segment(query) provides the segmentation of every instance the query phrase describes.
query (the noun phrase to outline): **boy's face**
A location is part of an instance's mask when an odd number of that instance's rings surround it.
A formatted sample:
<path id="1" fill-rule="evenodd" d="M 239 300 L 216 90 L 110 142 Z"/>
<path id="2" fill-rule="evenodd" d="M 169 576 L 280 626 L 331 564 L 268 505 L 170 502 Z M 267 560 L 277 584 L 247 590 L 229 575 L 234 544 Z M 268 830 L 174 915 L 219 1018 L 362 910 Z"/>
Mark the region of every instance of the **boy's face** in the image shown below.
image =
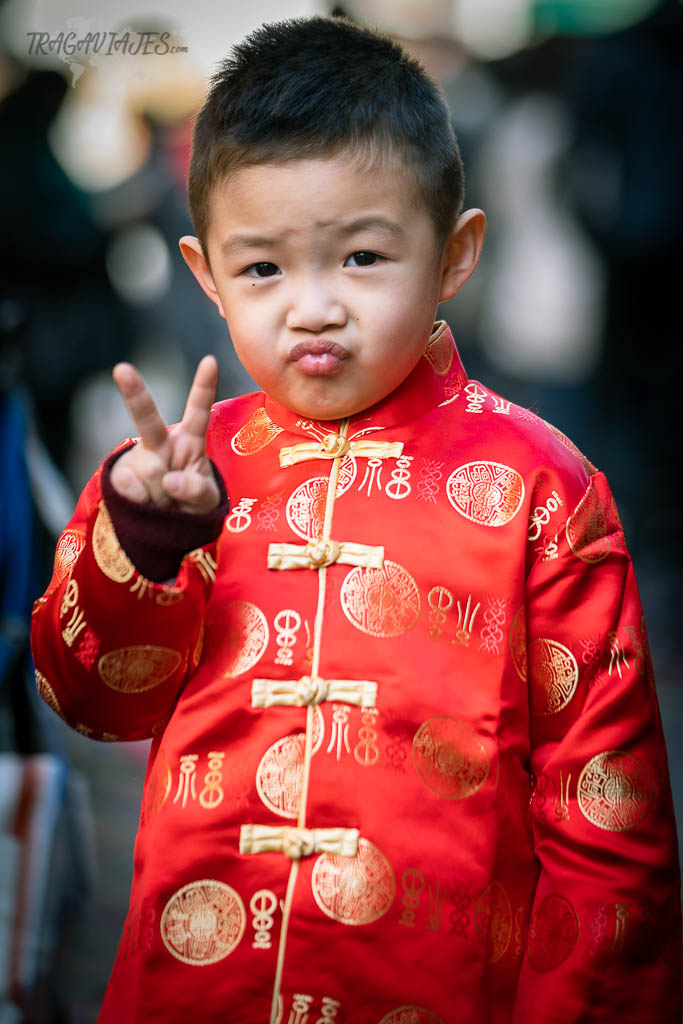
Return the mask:
<path id="1" fill-rule="evenodd" d="M 196 239 L 182 239 L 181 249 L 193 272 L 226 319 L 238 357 L 259 386 L 286 407 L 312 420 L 347 417 L 372 405 L 396 388 L 414 369 L 429 339 L 438 302 L 455 293 L 448 243 L 443 252 L 437 247 L 434 227 L 426 208 L 415 198 L 410 179 L 395 160 L 366 169 L 346 155 L 244 167 L 214 189 L 208 240 L 209 270 Z"/>

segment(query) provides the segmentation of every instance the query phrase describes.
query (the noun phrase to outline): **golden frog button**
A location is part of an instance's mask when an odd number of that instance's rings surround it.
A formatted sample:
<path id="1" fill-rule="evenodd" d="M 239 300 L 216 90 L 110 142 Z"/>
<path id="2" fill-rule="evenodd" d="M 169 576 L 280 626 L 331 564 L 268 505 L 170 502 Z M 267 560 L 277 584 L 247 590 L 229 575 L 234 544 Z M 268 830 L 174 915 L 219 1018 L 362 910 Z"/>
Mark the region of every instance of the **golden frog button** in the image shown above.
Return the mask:
<path id="1" fill-rule="evenodd" d="M 349 450 L 350 446 L 349 442 L 339 434 L 333 433 L 326 436 L 320 443 L 321 451 L 329 456 L 336 457 L 340 457 L 346 455 Z"/>

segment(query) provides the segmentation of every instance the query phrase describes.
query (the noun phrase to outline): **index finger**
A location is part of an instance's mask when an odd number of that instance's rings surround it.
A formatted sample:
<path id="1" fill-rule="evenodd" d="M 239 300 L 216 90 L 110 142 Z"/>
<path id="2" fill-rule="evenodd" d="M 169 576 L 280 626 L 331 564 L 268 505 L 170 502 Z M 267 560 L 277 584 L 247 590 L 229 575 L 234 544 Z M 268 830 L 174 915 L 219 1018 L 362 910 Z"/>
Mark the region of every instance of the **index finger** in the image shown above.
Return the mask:
<path id="1" fill-rule="evenodd" d="M 135 425 L 143 445 L 149 449 L 156 450 L 162 447 L 168 437 L 166 425 L 158 410 L 141 374 L 130 363 L 120 363 L 113 369 L 113 377 Z"/>
<path id="2" fill-rule="evenodd" d="M 181 423 L 184 430 L 195 438 L 205 439 L 212 407 L 215 400 L 218 380 L 218 369 L 215 357 L 207 354 L 199 363 L 187 399 Z"/>

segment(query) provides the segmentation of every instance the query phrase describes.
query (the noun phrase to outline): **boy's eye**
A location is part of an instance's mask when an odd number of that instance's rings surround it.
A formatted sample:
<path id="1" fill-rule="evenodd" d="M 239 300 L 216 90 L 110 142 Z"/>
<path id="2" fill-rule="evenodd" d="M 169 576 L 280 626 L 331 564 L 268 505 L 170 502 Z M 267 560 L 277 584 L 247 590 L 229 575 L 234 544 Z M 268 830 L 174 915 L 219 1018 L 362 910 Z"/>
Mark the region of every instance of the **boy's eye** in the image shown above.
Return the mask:
<path id="1" fill-rule="evenodd" d="M 350 255 L 345 262 L 345 266 L 368 267 L 373 265 L 382 258 L 376 253 L 369 251 L 359 251 Z"/>
<path id="2" fill-rule="evenodd" d="M 268 262 L 261 262 L 250 265 L 244 272 L 249 276 L 264 278 L 274 276 L 280 273 L 279 268 L 274 263 Z"/>

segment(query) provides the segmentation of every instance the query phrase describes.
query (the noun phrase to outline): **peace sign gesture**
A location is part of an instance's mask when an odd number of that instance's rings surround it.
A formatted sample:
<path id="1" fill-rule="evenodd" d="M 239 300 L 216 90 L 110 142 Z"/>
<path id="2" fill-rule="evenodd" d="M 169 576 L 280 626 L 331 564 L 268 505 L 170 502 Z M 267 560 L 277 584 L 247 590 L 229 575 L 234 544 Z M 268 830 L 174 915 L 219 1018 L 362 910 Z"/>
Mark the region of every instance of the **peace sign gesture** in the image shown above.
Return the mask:
<path id="1" fill-rule="evenodd" d="M 182 419 L 176 426 L 168 430 L 141 375 L 130 363 L 120 363 L 114 368 L 113 377 L 139 433 L 140 441 L 113 463 L 110 480 L 115 490 L 124 497 L 138 503 L 152 502 L 161 508 L 174 505 L 181 511 L 197 514 L 209 513 L 220 503 L 220 495 L 206 451 L 206 435 L 212 405 L 215 399 L 218 376 L 217 364 L 214 356 L 206 356 L 200 361 L 189 392 Z"/>

